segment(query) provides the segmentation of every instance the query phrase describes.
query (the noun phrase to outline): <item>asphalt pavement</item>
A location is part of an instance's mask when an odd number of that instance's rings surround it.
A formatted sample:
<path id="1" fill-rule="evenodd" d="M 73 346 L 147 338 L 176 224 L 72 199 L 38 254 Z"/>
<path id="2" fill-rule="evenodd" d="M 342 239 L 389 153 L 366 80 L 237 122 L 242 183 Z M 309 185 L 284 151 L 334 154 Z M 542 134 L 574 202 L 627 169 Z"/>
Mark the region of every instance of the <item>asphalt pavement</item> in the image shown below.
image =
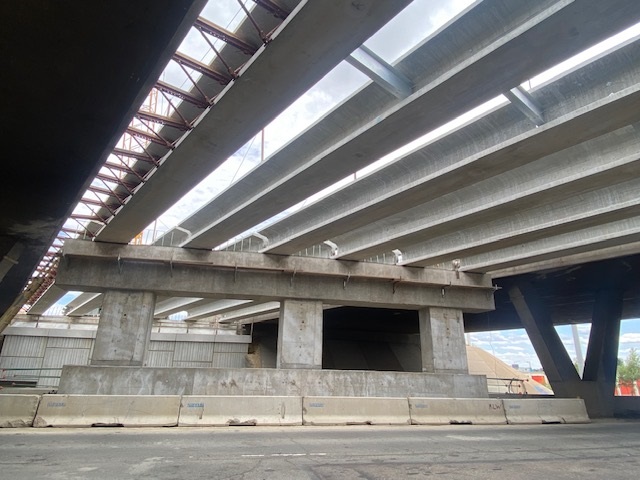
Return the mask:
<path id="1" fill-rule="evenodd" d="M 44 478 L 57 479 L 121 479 L 136 478 L 165 479 L 402 479 L 582 479 L 637 479 L 640 471 L 640 421 L 615 421 L 611 420 L 582 425 L 479 426 L 457 425 L 442 427 L 427 426 L 269 427 L 174 428 L 0 429 L 0 478 L 11 480 Z"/>

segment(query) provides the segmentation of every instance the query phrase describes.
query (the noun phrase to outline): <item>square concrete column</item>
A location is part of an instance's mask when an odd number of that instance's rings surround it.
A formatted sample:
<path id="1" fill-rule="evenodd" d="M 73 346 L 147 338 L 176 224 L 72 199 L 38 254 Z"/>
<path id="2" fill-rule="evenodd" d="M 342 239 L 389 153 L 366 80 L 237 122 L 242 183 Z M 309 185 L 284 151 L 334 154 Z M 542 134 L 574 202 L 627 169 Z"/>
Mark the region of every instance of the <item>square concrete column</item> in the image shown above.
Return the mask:
<path id="1" fill-rule="evenodd" d="M 149 292 L 131 292 L 107 291 L 104 296 L 93 352 L 90 365 L 136 366 L 142 366 L 148 349 L 156 297 L 155 293 Z"/>
<path id="2" fill-rule="evenodd" d="M 322 301 L 314 301 L 283 300 L 281 304 L 278 331 L 277 360 L 277 368 L 310 369 L 322 369 L 323 314 Z"/>
<path id="3" fill-rule="evenodd" d="M 455 373 L 468 374 L 468 367 L 462 311 L 454 309 L 429 307 L 419 310 L 419 319 L 422 361 L 422 371 L 432 373 Z"/>

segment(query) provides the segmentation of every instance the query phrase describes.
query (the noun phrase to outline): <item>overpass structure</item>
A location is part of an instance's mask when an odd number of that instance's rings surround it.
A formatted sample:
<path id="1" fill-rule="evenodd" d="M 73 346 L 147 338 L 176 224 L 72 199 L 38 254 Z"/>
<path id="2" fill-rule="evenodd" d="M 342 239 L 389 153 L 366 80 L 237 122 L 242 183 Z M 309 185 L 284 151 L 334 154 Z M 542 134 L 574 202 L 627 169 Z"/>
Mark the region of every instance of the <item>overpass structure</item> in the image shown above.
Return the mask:
<path id="1" fill-rule="evenodd" d="M 519 325 L 525 326 L 557 395 L 589 397 L 593 413 L 607 409 L 604 398 L 615 380 L 615 359 L 620 318 L 637 313 L 640 234 L 638 183 L 640 100 L 640 39 L 634 37 L 565 70 L 532 89 L 527 83 L 539 74 L 640 21 L 640 7 L 632 0 L 477 1 L 392 65 L 361 44 L 410 2 L 316 2 L 291 0 L 259 3 L 233 33 L 227 32 L 224 46 L 210 65 L 198 64 L 176 53 L 178 62 L 203 73 L 167 118 L 138 117 L 158 125 L 150 134 L 128 127 L 129 134 L 146 140 L 142 149 L 114 152 L 134 161 L 118 185 L 106 194 L 86 230 L 95 242 L 70 242 L 64 249 L 56 286 L 58 296 L 69 288 L 86 291 L 67 312 L 80 315 L 101 306 L 105 318 L 121 316 L 120 304 L 145 313 L 135 325 L 136 337 L 148 337 L 149 318 L 186 310 L 190 321 L 213 316 L 220 320 L 248 322 L 280 317 L 278 365 L 284 368 L 319 368 L 323 305 L 409 309 L 418 311 L 424 372 L 461 374 L 462 311 L 468 330 Z M 337 64 L 346 59 L 372 80 L 184 221 L 146 247 L 122 247 Z M 307 198 L 502 94 L 503 100 L 366 174 L 362 174 L 325 197 L 299 207 Z M 585 377 L 579 379 L 552 323 L 587 320 L 593 320 Z M 141 365 L 145 346 L 134 341 L 117 355 L 108 353 L 122 331 L 108 332 L 93 365 Z M 200 17 L 194 28 L 223 35 L 210 22 Z M 568 294 L 576 301 L 562 310 Z"/>

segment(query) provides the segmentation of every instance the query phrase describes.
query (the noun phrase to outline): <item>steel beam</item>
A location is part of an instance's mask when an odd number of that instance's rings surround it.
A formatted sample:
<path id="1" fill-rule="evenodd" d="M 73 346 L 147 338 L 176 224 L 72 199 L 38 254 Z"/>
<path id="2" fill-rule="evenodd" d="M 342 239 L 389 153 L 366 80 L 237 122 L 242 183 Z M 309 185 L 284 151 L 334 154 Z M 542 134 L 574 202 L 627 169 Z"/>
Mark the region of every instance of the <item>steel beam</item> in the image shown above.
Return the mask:
<path id="1" fill-rule="evenodd" d="M 386 62 L 363 44 L 351 54 L 346 60 L 350 64 L 363 73 L 380 86 L 399 99 L 403 99 L 411 95 L 413 88 L 411 81 L 403 74 Z"/>
<path id="2" fill-rule="evenodd" d="M 135 117 L 139 119 L 144 120 L 155 123 L 165 126 L 171 127 L 178 130 L 185 131 L 189 130 L 191 126 L 180 119 L 181 120 L 176 120 L 169 117 L 151 112 L 143 111 L 141 110 L 136 113 Z"/>
<path id="3" fill-rule="evenodd" d="M 536 125 L 539 126 L 545 123 L 544 115 L 540 107 L 529 93 L 520 86 L 503 93 L 511 103 Z"/>
<path id="4" fill-rule="evenodd" d="M 204 18 L 199 17 L 194 24 L 194 27 L 210 35 L 215 37 L 236 48 L 247 55 L 252 55 L 257 51 L 259 47 L 251 44 L 247 41 L 240 38 L 233 33 L 211 22 Z"/>
<path id="5" fill-rule="evenodd" d="M 190 68 L 216 81 L 222 85 L 227 85 L 232 79 L 229 75 L 216 71 L 207 65 L 192 58 L 180 52 L 176 52 L 173 57 L 173 61 Z"/>
<path id="6" fill-rule="evenodd" d="M 199 108 L 205 108 L 210 105 L 205 98 L 195 96 L 191 93 L 169 84 L 160 80 L 158 80 L 154 86 L 157 90 L 168 94 L 180 99 L 193 105 Z"/>
<path id="7" fill-rule="evenodd" d="M 150 163 L 157 166 L 159 158 L 152 157 L 144 152 L 136 152 L 124 149 L 118 148 L 114 148 L 112 153 L 117 156 L 122 156 L 138 160 L 144 162 Z"/>

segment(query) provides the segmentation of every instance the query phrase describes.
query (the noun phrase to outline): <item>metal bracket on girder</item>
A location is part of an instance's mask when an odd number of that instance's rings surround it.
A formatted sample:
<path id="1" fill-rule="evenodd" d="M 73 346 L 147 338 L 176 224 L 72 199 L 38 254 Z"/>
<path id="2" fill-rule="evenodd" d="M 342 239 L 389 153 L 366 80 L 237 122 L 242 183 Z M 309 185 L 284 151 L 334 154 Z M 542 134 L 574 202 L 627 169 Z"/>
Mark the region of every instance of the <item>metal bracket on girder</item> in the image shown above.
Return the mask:
<path id="1" fill-rule="evenodd" d="M 349 273 L 343 282 L 343 289 L 346 289 L 346 287 L 349 282 L 351 275 L 350 273 Z"/>
<path id="2" fill-rule="evenodd" d="M 329 240 L 325 240 L 323 243 L 328 246 L 331 248 L 330 256 L 333 257 L 337 256 L 338 252 L 338 248 L 337 244 Z"/>
<path id="3" fill-rule="evenodd" d="M 290 285 L 292 288 L 293 284 L 294 278 L 297 272 L 297 271 L 295 268 L 294 271 L 292 273 L 290 281 Z"/>
<path id="4" fill-rule="evenodd" d="M 450 281 L 448 285 L 446 285 L 442 286 L 441 290 L 441 294 L 443 298 L 446 296 L 446 289 L 452 286 L 452 284 Z"/>
<path id="5" fill-rule="evenodd" d="M 120 253 L 117 258 L 117 262 L 118 266 L 119 274 L 122 274 L 122 269 L 121 258 Z"/>
<path id="6" fill-rule="evenodd" d="M 263 244 L 263 248 L 266 248 L 269 244 L 269 240 L 266 236 L 261 234 L 257 232 L 254 232 L 252 235 L 261 240 Z"/>

